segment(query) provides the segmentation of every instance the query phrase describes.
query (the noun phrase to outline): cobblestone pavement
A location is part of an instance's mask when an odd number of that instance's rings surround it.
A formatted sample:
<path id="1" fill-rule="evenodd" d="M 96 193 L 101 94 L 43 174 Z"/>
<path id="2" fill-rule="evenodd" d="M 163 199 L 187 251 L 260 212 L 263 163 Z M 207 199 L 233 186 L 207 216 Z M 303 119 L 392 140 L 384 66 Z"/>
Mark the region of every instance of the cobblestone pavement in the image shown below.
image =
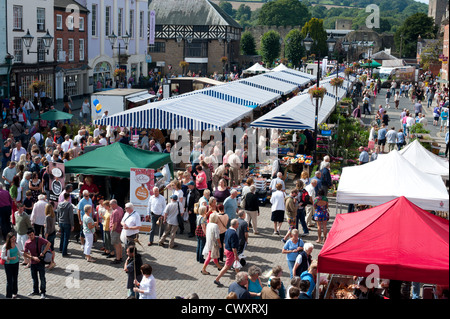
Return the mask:
<path id="1" fill-rule="evenodd" d="M 147 247 L 148 235 L 140 235 L 141 243 L 146 246 L 138 248 L 143 258 L 143 263 L 149 263 L 153 268 L 153 274 L 157 281 L 157 293 L 158 299 L 171 299 L 177 296 L 186 296 L 193 292 L 197 293 L 201 299 L 223 299 L 227 294 L 229 285 L 234 281 L 235 275 L 230 270 L 220 281 L 225 285 L 219 289 L 213 282 L 218 271 L 212 262 L 207 269 L 211 275 L 202 275 L 200 271 L 202 265 L 196 261 L 196 239 L 187 237 L 186 230 L 184 235 L 177 235 L 175 242 L 179 245 L 174 250 L 156 245 Z M 123 265 L 110 265 L 111 259 L 107 259 L 101 256 L 102 241 L 95 242 L 92 255 L 98 262 L 92 263 L 85 261 L 80 245 L 71 240 L 69 244 L 69 252 L 73 254 L 68 258 L 63 258 L 57 251 L 55 261 L 57 265 L 54 269 L 46 271 L 48 299 L 123 299 L 127 297 L 126 284 L 127 276 L 123 269 Z M 250 234 L 248 247 L 245 253 L 247 263 L 243 270 L 247 271 L 249 266 L 256 265 L 262 269 L 263 273 L 268 271 L 274 266 L 279 265 L 283 267 L 283 282 L 286 288 L 289 284 L 289 273 L 286 261 L 286 256 L 281 253 L 283 245 L 281 239 L 285 234 L 288 227 L 287 223 L 283 223 L 281 236 L 273 235 L 273 224 L 270 220 L 270 206 L 261 207 L 261 213 L 258 221 L 259 235 Z M 32 283 L 30 270 L 20 266 L 19 275 L 19 298 L 31 298 L 36 299 L 40 297 L 26 297 L 32 290 Z M 312 258 L 316 259 L 323 245 L 315 243 L 317 236 L 317 228 L 310 228 L 310 236 L 302 238 L 304 242 L 312 242 L 315 247 Z M 5 298 L 6 288 L 6 278 L 3 265 L 0 267 L 0 298 Z M 330 229 L 335 217 L 335 198 L 330 197 L 330 218 L 328 229 Z M 55 241 L 55 247 L 59 247 L 59 237 Z M 263 283 L 268 281 L 264 278 Z"/>

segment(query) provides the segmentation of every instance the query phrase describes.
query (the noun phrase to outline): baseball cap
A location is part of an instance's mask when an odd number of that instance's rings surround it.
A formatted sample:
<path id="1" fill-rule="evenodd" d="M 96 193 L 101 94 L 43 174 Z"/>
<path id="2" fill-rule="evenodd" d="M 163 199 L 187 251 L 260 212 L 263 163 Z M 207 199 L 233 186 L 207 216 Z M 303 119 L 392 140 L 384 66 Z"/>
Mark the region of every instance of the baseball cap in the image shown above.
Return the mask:
<path id="1" fill-rule="evenodd" d="M 178 200 L 178 196 L 175 194 L 170 197 L 170 198 L 174 200 Z"/>
<path id="2" fill-rule="evenodd" d="M 187 185 L 189 186 L 190 185 L 194 185 L 196 184 L 192 181 L 191 181 L 190 182 L 189 181 Z"/>

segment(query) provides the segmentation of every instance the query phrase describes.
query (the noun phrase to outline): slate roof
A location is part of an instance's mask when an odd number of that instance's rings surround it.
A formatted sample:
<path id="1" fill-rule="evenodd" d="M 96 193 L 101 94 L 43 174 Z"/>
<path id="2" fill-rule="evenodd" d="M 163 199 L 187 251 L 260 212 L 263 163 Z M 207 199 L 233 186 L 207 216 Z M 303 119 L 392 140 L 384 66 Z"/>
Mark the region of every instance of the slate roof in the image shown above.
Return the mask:
<path id="1" fill-rule="evenodd" d="M 83 6 L 79 3 L 74 0 L 54 0 L 54 8 L 60 8 L 65 9 L 70 5 L 75 5 L 79 7 L 80 8 L 80 12 L 89 12 L 89 10 L 85 7 Z"/>
<path id="2" fill-rule="evenodd" d="M 151 0 L 149 6 L 149 11 L 155 10 L 156 16 L 156 25 L 199 25 L 222 26 L 230 26 L 241 29 L 242 27 L 224 11 L 217 5 L 208 0 Z"/>

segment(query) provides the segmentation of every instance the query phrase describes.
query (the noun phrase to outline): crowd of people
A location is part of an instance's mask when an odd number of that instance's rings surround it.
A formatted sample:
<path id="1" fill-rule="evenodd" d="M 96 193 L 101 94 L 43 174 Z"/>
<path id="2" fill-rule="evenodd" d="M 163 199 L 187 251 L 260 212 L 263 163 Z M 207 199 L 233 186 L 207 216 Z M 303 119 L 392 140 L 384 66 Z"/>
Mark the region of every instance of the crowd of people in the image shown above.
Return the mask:
<path id="1" fill-rule="evenodd" d="M 212 282 L 219 287 L 223 286 L 221 280 L 228 271 L 235 272 L 236 281 L 229 286 L 227 298 L 278 299 L 311 299 L 316 286 L 323 284 L 317 276 L 317 261 L 312 259 L 313 243 L 303 241 L 313 226 L 318 230 L 316 244 L 324 244 L 328 233 L 327 224 L 330 218 L 328 192 L 332 185 L 329 156 L 324 157 L 318 170 L 311 175 L 304 170 L 292 186 L 288 185 L 281 165 L 274 163 L 269 190 L 273 238 L 280 242 L 280 252 L 285 254 L 291 282 L 286 290 L 281 279 L 284 269 L 279 265 L 274 266 L 266 286 L 262 281 L 262 269 L 256 265 L 251 265 L 246 272 L 241 270 L 247 264 L 245 253 L 251 243 L 252 236 L 260 235 L 260 196 L 253 177 L 249 173 L 246 149 L 238 149 L 224 153 L 219 143 L 206 155 L 204 145 L 196 143 L 190 157 L 190 163 L 172 179 L 167 168 L 161 169 L 163 183 L 152 190 L 144 220 L 152 224 L 145 244 L 139 231 L 143 220 L 132 204 L 115 198 L 94 182 L 93 176 L 79 176 L 78 193 L 74 194 L 74 186 L 69 182 L 57 200 L 50 199 L 50 163 L 64 163 L 82 155 L 87 146 L 104 146 L 114 143 L 132 144 L 131 133 L 125 129 L 97 126 L 90 132 L 89 127 L 81 126 L 74 135 L 63 122 L 29 122 L 33 109 L 31 102 L 24 100 L 23 106 L 16 111 L 4 109 L 2 136 L 2 183 L 0 187 L 0 222 L 3 244 L 1 259 L 5 266 L 7 298 L 17 298 L 19 265 L 30 269 L 33 288 L 31 294 L 47 298 L 45 272 L 54 268 L 58 259 L 71 257 L 69 242 L 73 237 L 77 241 L 87 263 L 95 263 L 99 257 L 94 257 L 92 251 L 95 242 L 101 242 L 101 258 L 111 259 L 111 265 L 120 265 L 126 271 L 128 298 L 157 298 L 156 282 L 151 265 L 144 262 L 141 252 L 142 243 L 148 247 L 155 245 L 177 250 L 177 237 L 186 233 L 187 237 L 196 239 L 196 257 L 201 275 L 212 275 L 208 270 L 212 260 L 218 272 Z M 368 147 L 360 147 L 360 165 L 376 159 L 376 154 L 402 148 L 407 141 L 410 127 L 415 123 L 427 124 L 423 111 L 422 101 L 426 96 L 428 109 L 434 106 L 434 125 L 440 125 L 448 139 L 448 91 L 438 89 L 436 85 L 410 85 L 402 82 L 399 89 L 393 85 L 386 96 L 386 105 L 378 108 L 374 124 L 371 128 Z M 154 152 L 171 153 L 172 143 L 161 130 L 140 130 L 136 147 Z M 395 108 L 400 108 L 398 96 L 411 96 L 415 109 L 403 108 L 399 121 L 402 127 L 398 130 L 388 124 L 391 120 L 387 115 L 390 96 L 394 95 Z M 371 114 L 371 98 L 380 92 L 380 84 L 370 79 L 362 85 L 363 111 Z M 298 149 L 308 150 L 311 144 L 307 132 L 297 132 Z M 361 106 L 353 115 L 361 118 Z M 282 226 L 286 220 L 288 225 L 285 234 Z M 54 246 L 59 232 L 59 248 Z"/>

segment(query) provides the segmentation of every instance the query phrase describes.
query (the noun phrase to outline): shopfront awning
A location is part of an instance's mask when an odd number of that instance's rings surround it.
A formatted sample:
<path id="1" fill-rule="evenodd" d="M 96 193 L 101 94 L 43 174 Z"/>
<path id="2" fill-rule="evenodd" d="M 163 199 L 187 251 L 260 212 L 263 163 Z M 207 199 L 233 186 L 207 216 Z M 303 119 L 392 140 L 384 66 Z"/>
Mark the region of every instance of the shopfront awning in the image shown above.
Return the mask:
<path id="1" fill-rule="evenodd" d="M 252 113 L 252 107 L 240 105 L 202 94 L 196 94 L 168 100 L 150 103 L 94 121 L 98 125 L 105 125 L 120 126 L 138 128 L 147 128 L 191 130 L 220 130 L 227 127 Z"/>
<path id="2" fill-rule="evenodd" d="M 127 101 L 134 103 L 138 103 L 143 101 L 147 101 L 152 99 L 156 97 L 156 95 L 152 95 L 148 93 L 145 93 L 127 98 Z"/>

